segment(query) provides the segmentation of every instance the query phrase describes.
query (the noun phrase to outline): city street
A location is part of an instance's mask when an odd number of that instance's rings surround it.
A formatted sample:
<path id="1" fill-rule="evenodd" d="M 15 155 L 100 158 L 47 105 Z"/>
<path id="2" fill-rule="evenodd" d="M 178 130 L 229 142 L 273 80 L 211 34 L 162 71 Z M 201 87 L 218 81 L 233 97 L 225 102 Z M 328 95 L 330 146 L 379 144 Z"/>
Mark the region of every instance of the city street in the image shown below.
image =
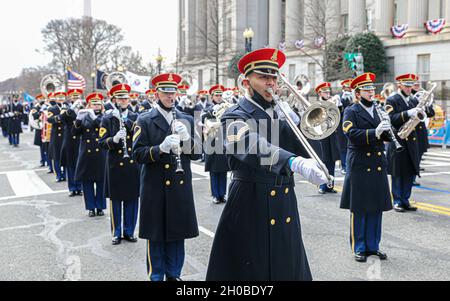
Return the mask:
<path id="1" fill-rule="evenodd" d="M 0 271 L 0 280 L 21 280 L 146 281 L 146 242 L 141 240 L 136 245 L 125 242 L 118 246 L 111 246 L 109 209 L 104 217 L 89 218 L 82 197 L 68 198 L 67 183 L 55 183 L 55 176 L 47 173 L 47 168 L 38 168 L 39 149 L 32 144 L 34 134 L 25 131 L 19 148 L 13 149 L 4 138 L 0 138 L 0 260 L 2 264 Z M 422 166 L 425 170 L 422 178 L 418 180 L 423 187 L 414 188 L 413 199 L 420 211 L 413 213 L 385 213 L 383 223 L 382 251 L 388 254 L 388 260 L 381 262 L 372 257 L 364 264 L 355 262 L 349 246 L 350 212 L 339 209 L 340 194 L 320 196 L 317 192 L 317 188 L 298 179 L 296 187 L 304 241 L 314 279 L 322 281 L 384 280 L 391 281 L 416 280 L 420 281 L 437 280 L 450 280 L 450 151 L 434 147 L 426 156 Z M 224 205 L 212 205 L 209 189 L 209 175 L 203 172 L 203 165 L 193 162 L 195 200 L 200 233 L 198 238 L 186 242 L 186 260 L 182 280 L 204 281 L 215 230 Z M 341 191 L 343 179 L 338 170 L 337 188 Z"/>

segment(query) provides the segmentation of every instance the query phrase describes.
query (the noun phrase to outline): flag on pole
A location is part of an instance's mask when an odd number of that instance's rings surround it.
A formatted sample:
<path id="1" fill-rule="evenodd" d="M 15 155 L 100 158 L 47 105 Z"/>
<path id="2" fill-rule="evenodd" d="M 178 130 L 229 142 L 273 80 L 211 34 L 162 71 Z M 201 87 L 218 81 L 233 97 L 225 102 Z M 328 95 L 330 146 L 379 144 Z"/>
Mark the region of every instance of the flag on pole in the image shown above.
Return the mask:
<path id="1" fill-rule="evenodd" d="M 130 86 L 132 91 L 142 93 L 144 93 L 149 89 L 151 81 L 151 77 L 144 76 L 140 76 L 131 72 L 126 71 L 126 75 L 128 83 Z"/>
<path id="2" fill-rule="evenodd" d="M 107 73 L 99 70 L 97 70 L 96 79 L 96 89 L 99 90 L 107 90 L 106 83 L 106 79 L 108 75 Z"/>
<path id="3" fill-rule="evenodd" d="M 34 101 L 34 97 L 33 97 L 27 93 L 25 91 L 23 94 L 23 99 L 25 102 L 32 103 Z"/>
<path id="4" fill-rule="evenodd" d="M 86 88 L 86 82 L 85 78 L 81 75 L 71 70 L 68 70 L 68 90 L 75 89 L 80 89 L 85 90 Z"/>

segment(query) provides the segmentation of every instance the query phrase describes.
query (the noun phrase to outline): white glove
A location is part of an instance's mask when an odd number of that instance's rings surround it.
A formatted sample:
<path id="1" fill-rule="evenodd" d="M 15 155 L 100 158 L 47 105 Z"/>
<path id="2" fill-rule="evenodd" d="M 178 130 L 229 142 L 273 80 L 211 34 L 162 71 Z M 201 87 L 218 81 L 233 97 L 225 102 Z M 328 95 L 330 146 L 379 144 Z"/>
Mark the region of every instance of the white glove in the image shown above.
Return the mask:
<path id="1" fill-rule="evenodd" d="M 183 110 L 185 109 L 186 105 L 187 99 L 186 97 L 182 97 L 178 104 Z"/>
<path id="2" fill-rule="evenodd" d="M 382 116 L 382 121 L 383 121 L 385 120 L 390 122 L 391 120 L 389 115 L 386 111 L 382 110 L 381 111 Z"/>
<path id="3" fill-rule="evenodd" d="M 8 114 L 9 117 L 14 117 L 14 113 L 10 112 Z"/>
<path id="4" fill-rule="evenodd" d="M 414 117 L 420 115 L 425 115 L 425 112 L 421 109 L 416 108 L 412 109 L 408 110 L 410 111 L 406 111 L 408 112 L 408 116 L 410 117 Z"/>
<path id="5" fill-rule="evenodd" d="M 293 161 L 291 165 L 291 169 L 294 173 L 298 173 L 303 177 L 309 182 L 315 185 L 320 185 L 328 183 L 328 180 L 325 174 L 320 167 L 317 161 L 313 159 L 307 159 L 300 157 L 296 157 Z"/>
<path id="6" fill-rule="evenodd" d="M 94 110 L 90 109 L 89 108 L 88 113 L 92 120 L 96 120 L 97 119 L 97 115 L 95 114 Z"/>
<path id="7" fill-rule="evenodd" d="M 176 121 L 175 126 L 175 131 L 180 137 L 181 141 L 186 141 L 190 140 L 191 137 L 188 131 L 186 126 L 181 122 L 180 121 Z"/>
<path id="8" fill-rule="evenodd" d="M 114 143 L 118 143 L 122 140 L 126 138 L 127 134 L 126 130 L 125 129 L 121 129 L 113 138 Z"/>
<path id="9" fill-rule="evenodd" d="M 112 112 L 113 117 L 114 117 L 120 120 L 121 119 L 121 115 L 118 109 L 114 109 Z"/>
<path id="10" fill-rule="evenodd" d="M 80 120 L 80 121 L 82 120 L 89 114 L 87 110 L 85 109 L 83 109 L 78 112 L 76 120 Z"/>
<path id="11" fill-rule="evenodd" d="M 179 135 L 169 135 L 160 146 L 160 150 L 164 153 L 169 154 L 171 149 L 175 148 L 180 146 L 181 140 Z"/>
<path id="12" fill-rule="evenodd" d="M 382 121 L 376 129 L 376 137 L 379 139 L 383 133 L 389 131 L 391 128 L 391 126 L 389 122 L 387 121 Z"/>
<path id="13" fill-rule="evenodd" d="M 286 118 L 281 108 L 283 108 L 288 114 L 297 126 L 300 124 L 300 119 L 298 115 L 291 109 L 288 103 L 284 102 L 279 102 L 277 106 L 276 106 L 274 110 L 278 115 L 281 120 L 285 120 Z"/>

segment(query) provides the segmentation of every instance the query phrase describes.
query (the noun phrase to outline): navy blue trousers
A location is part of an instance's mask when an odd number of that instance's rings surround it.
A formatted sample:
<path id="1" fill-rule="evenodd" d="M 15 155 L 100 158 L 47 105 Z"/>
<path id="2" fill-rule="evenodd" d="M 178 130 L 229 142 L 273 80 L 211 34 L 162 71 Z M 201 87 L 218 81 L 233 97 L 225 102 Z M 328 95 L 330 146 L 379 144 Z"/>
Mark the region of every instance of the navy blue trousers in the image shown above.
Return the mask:
<path id="1" fill-rule="evenodd" d="M 20 141 L 20 134 L 9 134 L 9 141 L 10 145 L 19 145 Z"/>
<path id="2" fill-rule="evenodd" d="M 41 158 L 40 163 L 45 166 L 45 165 L 47 162 L 47 155 L 45 151 L 44 145 L 42 143 L 40 146 L 40 154 Z"/>
<path id="3" fill-rule="evenodd" d="M 225 197 L 227 188 L 227 174 L 226 172 L 220 173 L 210 172 L 210 178 L 211 190 L 212 196 L 219 199 Z"/>
<path id="4" fill-rule="evenodd" d="M 106 200 L 104 196 L 104 186 L 103 182 L 85 181 L 83 181 L 82 184 L 84 196 L 85 200 L 86 210 L 93 210 L 97 209 L 102 210 L 106 209 Z M 94 185 L 95 183 L 95 187 L 94 189 Z"/>
<path id="5" fill-rule="evenodd" d="M 66 167 L 67 173 L 68 187 L 70 192 L 75 192 L 82 191 L 82 184 L 79 182 L 75 181 L 75 168 L 73 167 Z"/>
<path id="6" fill-rule="evenodd" d="M 382 211 L 377 213 L 352 213 L 351 218 L 351 227 L 350 240 L 352 251 L 356 253 L 373 252 L 379 251 L 379 245 L 381 240 L 382 224 Z"/>
<path id="7" fill-rule="evenodd" d="M 347 149 L 343 150 L 341 150 L 340 154 L 342 170 L 345 171 L 346 171 L 347 166 L 346 168 L 347 153 Z"/>
<path id="8" fill-rule="evenodd" d="M 331 176 L 335 176 L 335 170 L 336 162 L 324 162 L 324 163 L 326 166 L 328 171 Z M 330 191 L 330 188 L 328 188 L 327 184 L 322 184 L 324 185 L 320 185 L 320 189 L 327 191 Z M 333 189 L 334 187 L 334 181 L 333 183 Z"/>
<path id="9" fill-rule="evenodd" d="M 66 179 L 65 169 L 64 168 L 60 166 L 60 162 L 53 160 L 53 170 L 56 175 L 56 179 L 58 180 L 62 180 Z"/>
<path id="10" fill-rule="evenodd" d="M 112 235 L 114 237 L 122 237 L 122 212 L 123 214 L 123 236 L 134 236 L 135 231 L 138 217 L 139 203 L 138 199 L 135 200 L 127 201 L 122 201 L 110 200 L 111 229 Z"/>
<path id="11" fill-rule="evenodd" d="M 6 131 L 7 130 L 2 128 L 2 131 L 3 137 L 7 138 L 8 136 L 8 132 Z"/>
<path id="12" fill-rule="evenodd" d="M 171 242 L 155 242 L 147 241 L 147 270 L 150 281 L 164 281 L 164 277 L 180 278 L 185 258 L 185 253 L 184 240 Z"/>
<path id="13" fill-rule="evenodd" d="M 411 196 L 414 178 L 414 176 L 410 176 L 394 177 L 393 175 L 392 180 L 392 193 L 394 200 L 394 204 L 408 207 L 410 204 L 409 200 Z"/>

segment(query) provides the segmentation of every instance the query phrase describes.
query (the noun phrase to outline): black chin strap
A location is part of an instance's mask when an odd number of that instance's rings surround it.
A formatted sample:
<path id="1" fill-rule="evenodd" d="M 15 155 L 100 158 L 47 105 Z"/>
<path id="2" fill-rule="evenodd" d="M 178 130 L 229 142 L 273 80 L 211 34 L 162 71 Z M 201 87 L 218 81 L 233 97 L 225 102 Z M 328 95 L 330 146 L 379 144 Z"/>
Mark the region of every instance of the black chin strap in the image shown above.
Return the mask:
<path id="1" fill-rule="evenodd" d="M 266 101 L 262 95 L 254 89 L 250 83 L 249 81 L 249 85 L 254 95 L 252 96 L 252 100 L 256 102 L 259 105 L 265 110 L 266 110 L 272 107 L 272 109 L 275 105 L 275 104 L 273 100 L 270 102 Z"/>

